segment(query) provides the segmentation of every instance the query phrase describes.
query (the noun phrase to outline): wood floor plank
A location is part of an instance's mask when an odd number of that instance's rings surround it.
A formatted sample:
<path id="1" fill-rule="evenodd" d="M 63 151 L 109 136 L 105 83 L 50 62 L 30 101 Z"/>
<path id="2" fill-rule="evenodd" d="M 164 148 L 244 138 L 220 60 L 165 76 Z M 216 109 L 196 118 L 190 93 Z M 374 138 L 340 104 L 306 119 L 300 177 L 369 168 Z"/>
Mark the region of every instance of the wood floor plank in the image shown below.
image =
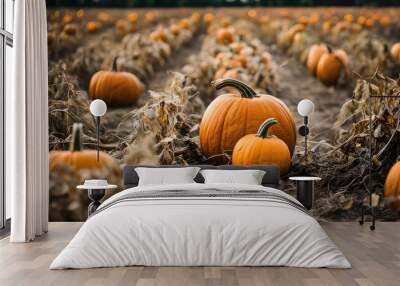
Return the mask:
<path id="1" fill-rule="evenodd" d="M 318 286 L 322 285 L 371 286 L 398 286 L 398 275 L 400 271 L 400 222 L 385 222 L 378 223 L 376 231 L 372 232 L 365 226 L 360 226 L 354 222 L 322 222 L 321 225 L 350 261 L 353 269 L 317 269 L 278 267 L 142 267 L 144 266 L 94 269 L 50 271 L 48 267 L 57 254 L 62 250 L 81 226 L 81 223 L 50 223 L 50 232 L 32 243 L 27 244 L 9 243 L 8 239 L 0 240 L 0 286 L 37 286 L 69 286 L 78 285 L 89 286 L 93 285 L 170 286 L 219 286 L 223 285 L 236 286 L 272 286 L 291 285 Z"/>

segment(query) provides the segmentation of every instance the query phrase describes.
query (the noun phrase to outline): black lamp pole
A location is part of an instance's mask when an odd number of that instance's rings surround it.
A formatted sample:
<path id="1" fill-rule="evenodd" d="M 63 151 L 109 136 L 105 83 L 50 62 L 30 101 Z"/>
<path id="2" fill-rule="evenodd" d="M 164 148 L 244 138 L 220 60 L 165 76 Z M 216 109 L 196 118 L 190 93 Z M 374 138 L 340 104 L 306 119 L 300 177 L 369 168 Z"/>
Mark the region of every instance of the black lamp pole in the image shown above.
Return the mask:
<path id="1" fill-rule="evenodd" d="M 96 122 L 96 129 L 97 145 L 97 160 L 99 163 L 99 145 L 100 129 L 100 116 L 96 116 L 95 118 Z"/>
<path id="2" fill-rule="evenodd" d="M 309 134 L 308 121 L 308 116 L 304 116 L 304 125 L 299 128 L 299 130 L 298 130 L 300 135 L 305 137 L 304 144 L 305 144 L 304 148 L 305 147 L 304 157 L 306 160 L 308 155 L 307 138 L 308 140 L 307 135 Z"/>

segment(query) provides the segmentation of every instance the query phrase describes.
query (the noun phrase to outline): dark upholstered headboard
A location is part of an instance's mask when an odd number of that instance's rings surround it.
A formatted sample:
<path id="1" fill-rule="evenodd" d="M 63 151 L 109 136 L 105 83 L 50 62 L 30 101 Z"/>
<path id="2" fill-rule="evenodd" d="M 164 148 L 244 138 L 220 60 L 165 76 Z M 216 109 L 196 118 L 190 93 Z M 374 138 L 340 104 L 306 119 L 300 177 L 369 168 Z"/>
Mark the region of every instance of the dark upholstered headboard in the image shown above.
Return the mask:
<path id="1" fill-rule="evenodd" d="M 221 165 L 222 166 L 202 165 L 190 165 L 190 167 L 196 166 L 202 169 L 210 169 L 233 170 L 239 170 L 252 169 L 263 170 L 267 173 L 263 176 L 262 185 L 268 187 L 279 188 L 280 173 L 278 167 L 271 165 L 265 165 L 243 166 Z M 124 189 L 135 187 L 138 185 L 139 178 L 135 170 L 136 167 L 162 168 L 173 168 L 186 167 L 188 166 L 172 165 L 149 166 L 147 165 L 128 165 L 124 167 L 123 173 L 124 185 Z M 200 183 L 204 183 L 204 179 L 199 172 L 195 179 L 196 182 Z"/>

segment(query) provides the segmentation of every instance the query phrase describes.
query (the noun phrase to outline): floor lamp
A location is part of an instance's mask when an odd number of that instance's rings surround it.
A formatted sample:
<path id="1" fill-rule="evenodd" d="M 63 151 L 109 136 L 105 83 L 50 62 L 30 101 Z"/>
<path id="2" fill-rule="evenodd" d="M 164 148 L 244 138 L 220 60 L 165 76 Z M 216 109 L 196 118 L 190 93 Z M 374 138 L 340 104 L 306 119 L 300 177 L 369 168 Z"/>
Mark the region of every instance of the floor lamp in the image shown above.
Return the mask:
<path id="1" fill-rule="evenodd" d="M 97 99 L 93 101 L 92 101 L 90 105 L 90 110 L 91 114 L 95 117 L 96 123 L 96 128 L 97 148 L 97 161 L 99 161 L 99 147 L 100 127 L 100 118 L 105 114 L 107 110 L 107 106 L 105 102 L 103 100 Z"/>
<path id="2" fill-rule="evenodd" d="M 301 126 L 298 131 L 300 135 L 305 137 L 305 143 L 304 147 L 305 149 L 304 158 L 307 159 L 308 154 L 307 137 L 309 133 L 308 122 L 309 116 L 313 113 L 314 109 L 314 104 L 311 100 L 307 99 L 303 99 L 298 103 L 297 108 L 299 114 L 304 117 L 304 125 Z"/>

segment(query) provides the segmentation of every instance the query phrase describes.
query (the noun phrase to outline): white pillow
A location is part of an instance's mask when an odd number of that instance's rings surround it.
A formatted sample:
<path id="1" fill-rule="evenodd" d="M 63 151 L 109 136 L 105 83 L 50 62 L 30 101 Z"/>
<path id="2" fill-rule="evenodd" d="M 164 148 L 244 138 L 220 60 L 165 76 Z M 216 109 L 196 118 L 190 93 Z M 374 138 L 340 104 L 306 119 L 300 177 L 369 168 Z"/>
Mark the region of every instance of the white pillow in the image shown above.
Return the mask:
<path id="1" fill-rule="evenodd" d="M 204 178 L 206 184 L 215 183 L 229 183 L 242 184 L 257 185 L 261 185 L 264 176 L 266 172 L 261 170 L 223 170 L 207 169 L 200 172 Z"/>
<path id="2" fill-rule="evenodd" d="M 134 169 L 137 173 L 139 178 L 138 186 L 159 185 L 172 184 L 176 184 L 195 183 L 194 179 L 201 168 L 197 167 L 193 167 L 171 168 L 154 168 L 138 167 Z"/>

